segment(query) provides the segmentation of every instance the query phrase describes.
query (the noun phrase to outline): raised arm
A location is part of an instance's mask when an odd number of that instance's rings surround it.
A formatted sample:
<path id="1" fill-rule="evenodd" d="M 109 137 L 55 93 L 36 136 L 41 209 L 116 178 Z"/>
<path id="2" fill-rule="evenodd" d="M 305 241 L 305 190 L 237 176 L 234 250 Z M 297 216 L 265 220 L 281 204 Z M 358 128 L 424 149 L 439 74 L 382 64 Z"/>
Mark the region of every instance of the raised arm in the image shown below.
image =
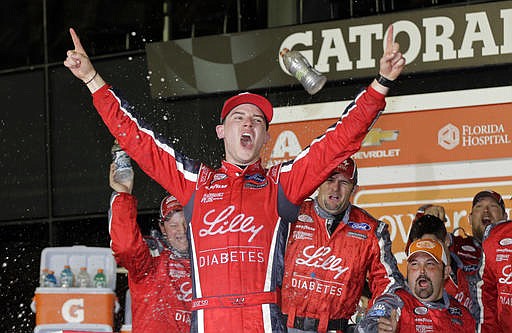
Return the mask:
<path id="1" fill-rule="evenodd" d="M 283 164 L 280 181 L 285 194 L 289 201 L 295 204 L 299 204 L 317 188 L 331 173 L 337 166 L 360 149 L 363 140 L 385 107 L 385 97 L 394 80 L 399 76 L 405 65 L 405 60 L 399 50 L 399 45 L 393 41 L 393 29 L 391 25 L 387 32 L 385 51 L 380 61 L 379 76 L 365 91 L 359 94 L 356 98 L 342 113 L 339 120 L 328 129 L 324 134 L 317 138 L 291 162 Z"/>
<path id="2" fill-rule="evenodd" d="M 64 62 L 64 65 L 72 72 L 74 76 L 83 81 L 87 86 L 89 90 L 93 93 L 103 86 L 105 82 L 101 77 L 94 67 L 82 45 L 78 36 L 74 29 L 70 27 L 69 31 L 75 48 L 67 51 L 67 57 Z"/>

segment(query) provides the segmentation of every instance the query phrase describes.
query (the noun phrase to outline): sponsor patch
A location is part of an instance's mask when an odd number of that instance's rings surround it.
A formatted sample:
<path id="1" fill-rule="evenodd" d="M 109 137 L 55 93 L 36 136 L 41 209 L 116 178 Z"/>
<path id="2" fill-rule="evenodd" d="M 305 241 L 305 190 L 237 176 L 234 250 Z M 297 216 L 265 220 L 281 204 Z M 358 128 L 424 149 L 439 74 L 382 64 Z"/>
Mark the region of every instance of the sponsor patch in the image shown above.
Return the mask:
<path id="1" fill-rule="evenodd" d="M 224 199 L 223 198 L 224 193 L 222 192 L 218 193 L 205 193 L 201 199 L 201 203 L 210 203 L 214 201 L 220 200 Z"/>
<path id="2" fill-rule="evenodd" d="M 253 174 L 244 176 L 245 180 L 244 188 L 262 188 L 268 186 L 268 182 L 264 175 L 258 174 Z"/>
<path id="3" fill-rule="evenodd" d="M 462 268 L 463 271 L 466 272 L 473 272 L 478 270 L 478 265 L 464 265 Z"/>
<path id="4" fill-rule="evenodd" d="M 311 223 L 314 222 L 313 218 L 311 216 L 304 214 L 302 214 L 298 216 L 298 221 L 303 222 Z"/>
<path id="5" fill-rule="evenodd" d="M 371 230 L 371 226 L 366 223 L 360 223 L 352 222 L 348 222 L 348 225 L 353 229 L 360 230 L 364 230 L 366 231 Z"/>
<path id="6" fill-rule="evenodd" d="M 294 231 L 292 237 L 296 240 L 312 240 L 314 234 L 306 232 L 302 231 Z"/>
<path id="7" fill-rule="evenodd" d="M 458 316 L 462 316 L 462 313 L 461 309 L 453 307 L 449 307 L 448 310 L 448 312 L 452 315 Z"/>
<path id="8" fill-rule="evenodd" d="M 223 173 L 218 173 L 214 175 L 212 179 L 211 183 L 215 183 L 214 182 L 222 180 L 227 178 L 227 175 Z"/>
<path id="9" fill-rule="evenodd" d="M 423 306 L 419 306 L 419 307 L 414 308 L 414 310 L 413 310 L 416 315 L 426 315 L 428 312 L 428 308 Z"/>
<path id="10" fill-rule="evenodd" d="M 416 325 L 415 324 L 416 332 L 421 333 L 429 333 L 434 332 L 434 329 L 432 325 Z"/>
<path id="11" fill-rule="evenodd" d="M 295 224 L 295 229 L 302 229 L 311 231 L 315 231 L 317 229 L 313 227 L 308 225 L 300 224 Z"/>
<path id="12" fill-rule="evenodd" d="M 226 184 L 214 184 L 210 186 L 206 186 L 207 189 L 210 190 L 219 190 L 226 189 L 228 185 Z"/>
<path id="13" fill-rule="evenodd" d="M 512 238 L 504 238 L 499 241 L 499 243 L 501 246 L 505 246 L 512 245 Z"/>
<path id="14" fill-rule="evenodd" d="M 461 248 L 465 251 L 472 252 L 476 252 L 476 250 L 473 246 L 467 245 L 463 245 Z"/>
<path id="15" fill-rule="evenodd" d="M 250 175 L 246 175 L 243 177 L 247 180 L 253 181 L 259 183 L 265 182 L 266 180 L 265 176 L 264 176 L 260 174 L 248 174 Z"/>
<path id="16" fill-rule="evenodd" d="M 367 239 L 368 237 L 367 235 L 355 232 L 350 231 L 348 232 L 348 236 L 349 236 L 361 239 Z"/>

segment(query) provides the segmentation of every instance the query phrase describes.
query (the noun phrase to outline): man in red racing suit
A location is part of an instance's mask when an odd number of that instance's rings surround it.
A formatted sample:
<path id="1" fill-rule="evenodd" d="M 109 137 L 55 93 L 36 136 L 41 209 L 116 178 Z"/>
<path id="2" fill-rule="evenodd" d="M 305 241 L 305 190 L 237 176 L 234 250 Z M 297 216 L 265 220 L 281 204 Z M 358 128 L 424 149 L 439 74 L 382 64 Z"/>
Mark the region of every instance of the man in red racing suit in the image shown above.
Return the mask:
<path id="1" fill-rule="evenodd" d="M 362 321 L 356 326 L 356 331 L 362 333 L 391 332 L 415 333 L 434 332 L 446 332 L 473 333 L 475 329 L 475 320 L 466 308 L 446 293 L 443 286 L 449 272 L 447 255 L 443 245 L 438 239 L 433 239 L 424 238 L 413 241 L 409 248 L 407 271 L 407 287 L 391 293 L 387 293 L 377 298 L 375 302 Z"/>
<path id="2" fill-rule="evenodd" d="M 478 332 L 485 333 L 491 333 L 512 332 L 512 326 L 512 221 L 508 220 L 489 225 L 485 231 L 483 245 L 483 253 L 480 271 L 483 280 L 477 284 L 478 297 L 480 303 L 481 315 L 478 325 Z"/>
<path id="3" fill-rule="evenodd" d="M 261 149 L 268 139 L 267 125 L 272 119 L 273 107 L 263 96 L 246 93 L 237 95 L 225 101 L 221 114 L 221 124 L 216 127 L 217 137 L 224 140 L 225 159 L 220 168 L 214 169 L 189 158 L 174 149 L 169 140 L 158 138 L 152 130 L 145 125 L 134 109 L 113 90 L 105 82 L 93 67 L 74 30 L 70 30 L 75 49 L 68 52 L 64 63 L 76 77 L 84 81 L 93 95 L 93 102 L 104 122 L 123 148 L 145 172 L 182 203 L 189 226 L 191 249 L 193 292 L 191 332 L 285 332 L 279 304 L 279 288 L 282 283 L 285 245 L 289 222 L 295 222 L 300 204 L 327 178 L 335 167 L 359 149 L 363 139 L 385 105 L 384 97 L 392 83 L 399 75 L 406 63 L 393 40 L 393 33 L 391 28 L 387 31 L 386 50 L 380 62 L 380 75 L 345 111 L 337 122 L 292 161 L 264 169 L 260 160 Z"/>
<path id="4" fill-rule="evenodd" d="M 188 243 L 186 239 L 186 227 L 181 204 L 172 196 L 167 196 L 162 200 L 160 212 L 160 228 L 163 234 L 162 240 L 156 240 L 164 246 L 150 248 L 142 236 L 136 220 L 137 212 L 137 200 L 131 193 L 133 179 L 121 183 L 114 180 L 114 164 L 110 172 L 110 185 L 115 191 L 111 198 L 109 216 L 109 229 L 111 240 L 111 247 L 117 263 L 127 269 L 129 286 L 131 298 L 132 328 L 132 333 L 185 333 L 190 332 L 192 289 L 190 274 L 190 261 L 188 253 Z"/>
<path id="5" fill-rule="evenodd" d="M 349 158 L 337 167 L 331 176 L 318 188 L 318 196 L 303 203 L 297 222 L 290 226 L 290 234 L 285 256 L 285 271 L 282 290 L 282 311 L 288 316 L 288 332 L 317 332 L 324 333 L 328 330 L 347 331 L 348 320 L 355 311 L 367 278 L 373 298 L 402 287 L 404 283 L 391 250 L 391 243 L 387 225 L 375 219 L 365 211 L 353 205 L 349 201 L 351 195 L 357 186 L 357 168 L 353 159 Z"/>

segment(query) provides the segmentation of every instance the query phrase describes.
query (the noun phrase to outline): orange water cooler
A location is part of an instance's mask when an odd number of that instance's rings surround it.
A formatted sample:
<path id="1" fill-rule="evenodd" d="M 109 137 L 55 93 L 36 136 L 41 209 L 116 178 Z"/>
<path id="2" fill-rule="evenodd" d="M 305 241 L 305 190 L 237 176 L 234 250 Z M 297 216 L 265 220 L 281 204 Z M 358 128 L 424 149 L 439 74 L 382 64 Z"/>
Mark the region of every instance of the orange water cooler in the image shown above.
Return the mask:
<path id="1" fill-rule="evenodd" d="M 116 283 L 116 264 L 110 248 L 78 246 L 71 247 L 57 247 L 45 248 L 41 255 L 41 271 L 45 268 L 54 271 L 57 278 L 65 265 L 69 265 L 76 279 L 81 267 L 86 267 L 92 284 L 94 276 L 99 268 L 103 270 L 107 280 L 105 289 L 92 287 L 85 288 L 71 287 L 67 288 L 59 287 L 38 287 L 35 292 L 34 305 L 36 316 L 36 326 L 33 333 L 74 332 L 112 332 L 114 324 L 114 311 L 116 307 L 116 296 L 114 292 Z"/>

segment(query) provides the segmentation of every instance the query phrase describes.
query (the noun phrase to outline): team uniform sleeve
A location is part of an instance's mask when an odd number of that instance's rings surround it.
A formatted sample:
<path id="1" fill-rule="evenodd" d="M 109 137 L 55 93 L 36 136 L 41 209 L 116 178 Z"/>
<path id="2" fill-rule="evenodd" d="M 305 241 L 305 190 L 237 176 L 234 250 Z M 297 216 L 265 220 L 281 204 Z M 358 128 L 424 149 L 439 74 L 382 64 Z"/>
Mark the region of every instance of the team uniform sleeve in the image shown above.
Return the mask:
<path id="1" fill-rule="evenodd" d="M 482 333 L 490 333 L 499 332 L 497 316 L 497 297 L 498 293 L 497 288 L 497 283 L 494 264 L 495 264 L 495 255 L 491 245 L 493 243 L 488 240 L 484 239 L 482 246 L 483 250 L 479 273 L 482 279 L 477 284 L 477 296 L 480 309 L 480 317 L 477 324 L 477 332 Z"/>
<path id="2" fill-rule="evenodd" d="M 170 193 L 173 193 L 182 204 L 186 205 L 195 186 L 200 163 L 187 157 L 174 149 L 168 140 L 161 136 L 157 136 L 149 125 L 145 123 L 138 114 L 136 109 L 129 105 L 127 101 L 122 98 L 118 92 L 106 84 L 93 94 L 93 103 L 102 119 L 112 134 L 116 138 L 120 145 L 137 164 L 143 169 L 145 173 L 157 182 Z"/>
<path id="3" fill-rule="evenodd" d="M 372 293 L 372 299 L 374 299 L 385 293 L 393 292 L 398 289 L 404 287 L 404 279 L 397 266 L 396 260 L 391 250 L 392 243 L 391 242 L 387 224 L 379 221 L 377 229 L 375 232 L 377 240 L 374 244 L 368 273 L 369 286 Z"/>
<path id="4" fill-rule="evenodd" d="M 393 310 L 397 310 L 397 320 L 401 319 L 400 318 L 400 314 L 404 304 L 400 297 L 395 294 L 391 293 L 387 293 L 382 295 L 376 299 L 374 304 L 367 312 L 365 316 L 357 325 L 354 332 L 363 333 L 378 333 L 378 321 L 380 317 L 390 318 Z"/>
<path id="5" fill-rule="evenodd" d="M 360 149 L 362 141 L 384 108 L 385 104 L 385 96 L 369 87 L 358 95 L 356 99 L 346 108 L 337 122 L 327 129 L 323 135 L 317 138 L 292 161 L 284 163 L 281 167 L 280 181 L 288 200 L 294 204 L 298 205 L 306 198 L 315 191 L 318 186 L 327 178 L 335 167 Z"/>
<path id="6" fill-rule="evenodd" d="M 114 192 L 111 198 L 109 216 L 109 231 L 111 239 L 111 248 L 115 257 L 117 264 L 126 268 L 130 274 L 130 278 L 137 279 L 137 277 L 143 276 L 150 270 L 151 256 L 149 249 L 142 236 L 136 220 L 137 214 L 136 205 L 137 207 L 137 201 L 135 197 L 127 193 L 120 193 Z"/>

